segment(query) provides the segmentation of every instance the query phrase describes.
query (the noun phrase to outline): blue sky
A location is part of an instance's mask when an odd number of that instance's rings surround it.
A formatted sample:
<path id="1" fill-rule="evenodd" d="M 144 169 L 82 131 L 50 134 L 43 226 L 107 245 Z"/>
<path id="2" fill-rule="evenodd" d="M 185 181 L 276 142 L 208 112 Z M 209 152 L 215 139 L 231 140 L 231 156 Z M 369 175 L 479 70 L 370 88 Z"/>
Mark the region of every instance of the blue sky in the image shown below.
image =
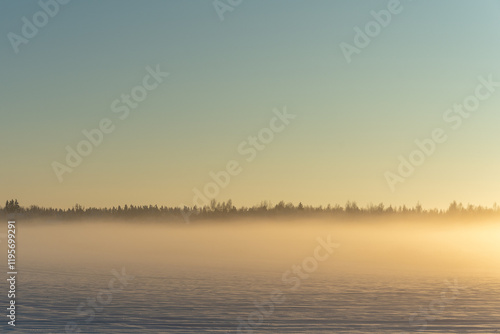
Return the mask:
<path id="1" fill-rule="evenodd" d="M 0 2 L 1 76 L 0 132 L 3 140 L 0 191 L 5 198 L 18 197 L 23 204 L 66 206 L 78 204 L 100 206 L 130 203 L 192 204 L 193 188 L 201 189 L 211 180 L 208 172 L 222 170 L 230 160 L 242 161 L 243 171 L 221 190 L 217 200 L 232 198 L 237 205 L 251 205 L 264 200 L 324 204 L 356 200 L 362 204 L 371 203 L 413 204 L 420 200 L 425 206 L 445 206 L 453 200 L 489 205 L 496 201 L 500 162 L 495 148 L 500 139 L 498 128 L 500 92 L 494 93 L 457 131 L 449 131 L 449 139 L 392 193 L 383 174 L 398 169 L 398 155 L 408 156 L 415 148 L 414 140 L 428 136 L 435 127 L 445 127 L 442 117 L 445 110 L 474 92 L 479 76 L 493 75 L 500 81 L 499 1 L 401 1 L 402 11 L 348 64 L 338 44 L 343 42 L 353 44 L 354 29 L 374 20 L 369 12 L 387 9 L 389 1 L 284 1 L 244 0 L 221 21 L 211 1 L 72 1 L 59 7 L 59 12 L 15 53 L 7 35 L 10 31 L 21 36 L 22 16 L 30 20 L 41 8 L 38 2 L 22 0 Z M 60 183 L 51 164 L 55 161 L 64 163 L 67 145 L 74 147 L 83 139 L 82 130 L 96 128 L 102 118 L 112 118 L 117 128 Z M 119 121 L 109 107 L 113 101 L 142 82 L 147 66 L 154 67 L 158 64 L 171 75 L 124 121 Z M 239 144 L 268 125 L 275 108 L 284 108 L 297 117 L 249 164 L 236 152 Z"/>

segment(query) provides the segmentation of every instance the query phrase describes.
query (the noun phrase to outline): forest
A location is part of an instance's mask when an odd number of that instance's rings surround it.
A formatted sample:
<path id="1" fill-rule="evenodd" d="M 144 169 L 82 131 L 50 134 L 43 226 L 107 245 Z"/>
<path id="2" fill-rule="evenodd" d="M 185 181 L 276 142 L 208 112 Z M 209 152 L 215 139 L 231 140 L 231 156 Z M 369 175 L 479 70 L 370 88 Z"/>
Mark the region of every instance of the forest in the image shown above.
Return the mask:
<path id="1" fill-rule="evenodd" d="M 317 206 L 280 202 L 274 205 L 269 201 L 264 201 L 257 205 L 236 207 L 231 200 L 218 202 L 214 200 L 208 205 L 202 207 L 143 205 L 120 205 L 107 208 L 87 207 L 77 204 L 69 208 L 56 208 L 33 205 L 25 207 L 20 205 L 17 199 L 13 199 L 5 201 L 5 206 L 0 208 L 0 216 L 10 219 L 28 218 L 26 219 L 40 218 L 59 219 L 63 220 L 85 218 L 112 218 L 125 219 L 146 218 L 160 219 L 166 221 L 190 221 L 206 219 L 268 217 L 330 217 L 334 218 L 387 217 L 413 216 L 418 217 L 449 217 L 453 218 L 460 217 L 464 218 L 495 217 L 500 214 L 500 208 L 496 203 L 491 207 L 479 206 L 452 202 L 447 209 L 424 209 L 420 203 L 413 206 L 387 206 L 381 203 L 375 205 L 371 204 L 361 207 L 354 201 L 349 201 L 343 206 L 338 204 L 323 206 Z"/>

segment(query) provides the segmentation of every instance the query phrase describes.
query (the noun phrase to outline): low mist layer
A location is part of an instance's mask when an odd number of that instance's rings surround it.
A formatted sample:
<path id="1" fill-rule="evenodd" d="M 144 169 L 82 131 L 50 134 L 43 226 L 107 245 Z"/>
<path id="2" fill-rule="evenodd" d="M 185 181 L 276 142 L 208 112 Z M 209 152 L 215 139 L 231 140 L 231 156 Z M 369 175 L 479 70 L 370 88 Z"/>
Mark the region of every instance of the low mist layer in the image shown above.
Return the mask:
<path id="1" fill-rule="evenodd" d="M 340 245 L 330 257 L 319 265 L 317 270 L 327 272 L 363 272 L 369 274 L 413 273 L 496 272 L 500 266 L 500 226 L 492 222 L 458 224 L 434 222 L 386 222 L 382 221 L 364 222 L 349 221 L 343 222 L 330 222 L 318 220 L 275 221 L 271 220 L 208 222 L 175 226 L 156 223 L 94 221 L 63 223 L 52 223 L 41 221 L 19 222 L 18 231 L 19 265 L 96 266 L 113 264 L 146 267 L 161 267 L 173 270 L 184 270 L 204 268 L 208 270 L 258 271 L 285 271 L 295 264 L 299 264 L 306 258 L 312 256 L 318 244 L 318 238 L 325 240 L 329 239 Z"/>

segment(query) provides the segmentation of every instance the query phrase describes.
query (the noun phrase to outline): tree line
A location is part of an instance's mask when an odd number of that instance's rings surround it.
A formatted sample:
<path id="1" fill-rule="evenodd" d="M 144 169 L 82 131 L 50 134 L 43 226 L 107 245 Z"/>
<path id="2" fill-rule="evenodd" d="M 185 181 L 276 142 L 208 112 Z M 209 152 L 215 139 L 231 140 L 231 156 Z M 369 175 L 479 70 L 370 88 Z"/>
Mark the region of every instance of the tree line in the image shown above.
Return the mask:
<path id="1" fill-rule="evenodd" d="M 331 216 L 348 217 L 371 216 L 395 216 L 408 215 L 431 216 L 489 216 L 500 215 L 500 207 L 495 203 L 492 207 L 478 206 L 452 202 L 447 209 L 424 209 L 420 203 L 413 206 L 387 206 L 382 203 L 376 205 L 372 204 L 362 207 L 353 201 L 348 201 L 344 206 L 338 205 L 316 206 L 281 202 L 274 204 L 268 201 L 264 201 L 257 205 L 236 207 L 231 200 L 219 202 L 212 199 L 210 205 L 189 207 L 175 207 L 152 205 L 120 205 L 107 208 L 85 207 L 78 204 L 66 209 L 58 208 L 42 207 L 35 205 L 24 207 L 20 205 L 17 199 L 7 200 L 5 206 L 0 208 L 0 216 L 10 216 L 15 215 L 19 217 L 34 218 L 44 217 L 65 219 L 91 217 L 116 218 L 160 218 L 166 220 L 176 220 L 189 218 L 189 220 L 231 217 L 280 216 Z"/>

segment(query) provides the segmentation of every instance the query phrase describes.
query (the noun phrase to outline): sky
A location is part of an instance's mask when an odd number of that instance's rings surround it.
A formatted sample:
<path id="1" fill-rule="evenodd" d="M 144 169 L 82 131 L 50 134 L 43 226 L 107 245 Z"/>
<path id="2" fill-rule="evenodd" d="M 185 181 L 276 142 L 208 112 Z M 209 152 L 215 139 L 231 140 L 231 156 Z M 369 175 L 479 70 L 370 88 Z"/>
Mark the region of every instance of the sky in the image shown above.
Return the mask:
<path id="1" fill-rule="evenodd" d="M 76 203 L 85 206 L 114 206 L 128 204 L 189 205 L 232 199 L 236 206 L 257 204 L 264 200 L 323 205 L 356 201 L 361 205 L 380 203 L 445 208 L 452 201 L 490 206 L 498 201 L 500 124 L 500 88 L 493 83 L 500 80 L 500 1 L 431 0 L 351 1 L 246 0 L 190 1 L 68 0 L 0 1 L 0 78 L 0 155 L 0 199 L 18 198 L 21 204 L 69 208 Z M 427 146 L 429 154 L 417 152 L 416 140 L 427 143 L 435 129 L 441 129 L 440 141 Z M 480 102 L 471 112 L 447 111 L 466 102 Z M 68 147 L 78 154 L 78 147 L 87 154 L 67 164 Z M 95 134 L 95 146 L 82 134 L 85 130 Z M 127 103 L 122 98 L 135 92 L 138 100 Z"/>

